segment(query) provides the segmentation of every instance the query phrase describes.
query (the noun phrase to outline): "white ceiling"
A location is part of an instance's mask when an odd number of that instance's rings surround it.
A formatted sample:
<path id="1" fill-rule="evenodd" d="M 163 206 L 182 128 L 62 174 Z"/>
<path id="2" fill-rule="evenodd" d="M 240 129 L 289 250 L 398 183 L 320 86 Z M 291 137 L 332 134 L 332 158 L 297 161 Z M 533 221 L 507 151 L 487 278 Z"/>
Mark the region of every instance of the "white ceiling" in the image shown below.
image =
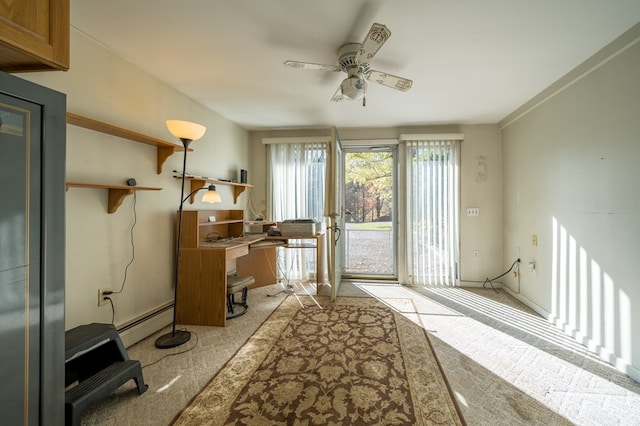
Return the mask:
<path id="1" fill-rule="evenodd" d="M 71 6 L 71 25 L 173 87 L 247 129 L 341 127 L 382 127 L 402 125 L 496 123 L 631 27 L 640 21 L 640 0 L 628 0 L 249 0 L 73 0 Z M 330 102 L 331 98 L 345 75 L 341 73 L 286 68 L 283 63 L 287 59 L 327 64 L 337 64 L 336 51 L 344 42 L 361 42 L 374 22 L 386 25 L 393 33 L 371 62 L 371 68 L 412 79 L 414 85 L 406 94 L 371 82 L 368 87 L 366 108 L 358 101 Z"/>

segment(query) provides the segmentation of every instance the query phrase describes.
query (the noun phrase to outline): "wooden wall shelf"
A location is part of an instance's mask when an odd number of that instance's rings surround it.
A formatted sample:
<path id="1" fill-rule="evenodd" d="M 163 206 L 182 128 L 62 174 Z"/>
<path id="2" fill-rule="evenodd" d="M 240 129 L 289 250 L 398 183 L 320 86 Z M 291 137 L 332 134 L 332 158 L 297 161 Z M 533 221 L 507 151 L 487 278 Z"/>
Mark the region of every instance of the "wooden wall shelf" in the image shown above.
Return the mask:
<path id="1" fill-rule="evenodd" d="M 137 142 L 157 147 L 157 174 L 161 174 L 163 165 L 167 158 L 177 151 L 184 151 L 184 147 L 159 139 L 128 130 L 106 123 L 85 117 L 69 112 L 66 113 L 67 123 L 77 126 Z"/>
<path id="2" fill-rule="evenodd" d="M 163 188 L 151 187 L 133 186 L 85 183 L 75 182 L 66 182 L 66 188 L 67 192 L 70 187 L 89 188 L 100 188 L 108 190 L 108 213 L 110 214 L 116 212 L 118 208 L 122 203 L 125 197 L 131 194 L 135 191 L 142 190 L 160 190 Z"/>
<path id="3" fill-rule="evenodd" d="M 197 177 L 187 176 L 186 175 L 185 179 L 190 181 L 190 192 L 193 192 L 203 187 L 208 184 L 233 186 L 234 196 L 234 204 L 237 203 L 238 196 L 247 188 L 253 188 L 254 186 L 250 184 L 223 181 L 215 179 Z M 190 203 L 193 204 L 196 194 L 192 194 L 190 198 Z M 178 179 L 181 179 L 181 176 L 174 176 Z"/>

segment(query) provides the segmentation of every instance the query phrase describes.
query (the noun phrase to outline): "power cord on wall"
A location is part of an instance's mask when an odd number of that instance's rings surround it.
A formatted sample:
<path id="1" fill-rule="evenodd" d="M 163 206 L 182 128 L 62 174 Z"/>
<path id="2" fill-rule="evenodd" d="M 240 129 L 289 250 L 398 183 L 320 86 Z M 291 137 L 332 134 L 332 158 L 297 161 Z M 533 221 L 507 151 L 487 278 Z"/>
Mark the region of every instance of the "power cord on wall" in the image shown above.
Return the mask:
<path id="1" fill-rule="evenodd" d="M 486 288 L 486 284 L 489 283 L 492 289 L 497 292 L 497 290 L 494 286 L 492 282 L 506 275 L 511 272 L 516 265 L 520 263 L 520 258 L 516 259 L 508 270 L 500 275 L 490 279 L 488 278 L 487 277 L 483 284 L 483 288 Z"/>
<path id="2" fill-rule="evenodd" d="M 247 204 L 245 210 L 250 212 L 252 220 L 265 220 L 266 218 L 266 211 L 260 212 L 261 213 L 256 212 L 253 200 L 253 191 L 250 191 L 247 200 Z"/>
<path id="3" fill-rule="evenodd" d="M 111 325 L 112 324 L 114 324 L 115 316 L 115 309 L 113 301 L 110 297 L 106 296 L 104 296 L 103 299 L 109 302 L 111 307 L 112 313 Z M 107 292 L 102 293 L 106 295 Z"/>
<path id="4" fill-rule="evenodd" d="M 136 211 L 137 200 L 136 191 L 133 191 L 133 222 L 130 229 L 130 240 L 132 251 L 131 258 L 124 270 L 124 275 L 122 283 L 120 289 L 111 291 L 109 290 L 103 292 L 103 300 L 107 300 L 111 304 L 112 312 L 112 317 L 111 324 L 114 324 L 115 318 L 115 309 L 113 300 L 109 296 L 113 294 L 121 294 L 124 290 L 127 279 L 128 270 L 134 261 L 135 257 L 135 248 L 134 233 L 134 229 L 137 223 L 137 209 Z"/>

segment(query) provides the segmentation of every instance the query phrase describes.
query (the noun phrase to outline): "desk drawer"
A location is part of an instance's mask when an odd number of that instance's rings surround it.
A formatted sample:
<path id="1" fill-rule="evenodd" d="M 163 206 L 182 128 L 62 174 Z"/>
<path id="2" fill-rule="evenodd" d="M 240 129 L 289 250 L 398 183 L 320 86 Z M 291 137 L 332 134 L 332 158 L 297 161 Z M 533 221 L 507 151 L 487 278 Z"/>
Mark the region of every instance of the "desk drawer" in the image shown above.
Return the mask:
<path id="1" fill-rule="evenodd" d="M 226 253 L 227 255 L 227 259 L 233 259 L 247 255 L 249 251 L 249 248 L 247 244 L 242 244 L 244 245 L 236 246 L 238 247 L 229 248 Z"/>

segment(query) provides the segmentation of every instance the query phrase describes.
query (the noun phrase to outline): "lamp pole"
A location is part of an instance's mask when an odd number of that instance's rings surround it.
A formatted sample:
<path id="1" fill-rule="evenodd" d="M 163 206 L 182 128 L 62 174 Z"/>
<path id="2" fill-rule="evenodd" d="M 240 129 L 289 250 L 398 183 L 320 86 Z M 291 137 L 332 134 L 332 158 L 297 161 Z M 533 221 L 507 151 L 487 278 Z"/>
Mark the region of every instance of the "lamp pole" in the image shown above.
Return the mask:
<path id="1" fill-rule="evenodd" d="M 156 348 L 165 349 L 179 346 L 190 340 L 191 334 L 188 330 L 176 330 L 177 301 L 178 293 L 179 269 L 181 241 L 182 226 L 183 208 L 185 199 L 184 196 L 185 178 L 187 158 L 188 147 L 192 140 L 184 138 L 180 138 L 184 147 L 183 163 L 181 179 L 181 190 L 179 211 L 178 220 L 178 229 L 176 245 L 174 283 L 174 304 L 173 311 L 172 332 L 159 337 L 155 342 Z"/>
<path id="2" fill-rule="evenodd" d="M 180 255 L 182 226 L 183 206 L 186 199 L 184 195 L 185 179 L 188 147 L 191 142 L 200 139 L 204 134 L 207 128 L 199 124 L 178 120 L 167 120 L 166 124 L 168 129 L 176 138 L 180 139 L 184 147 L 183 164 L 181 179 L 181 188 L 177 237 L 175 254 L 174 297 L 172 331 L 157 338 L 155 342 L 155 346 L 162 349 L 175 347 L 183 344 L 189 340 L 191 336 L 190 332 L 186 330 L 176 330 L 177 306 Z"/>

